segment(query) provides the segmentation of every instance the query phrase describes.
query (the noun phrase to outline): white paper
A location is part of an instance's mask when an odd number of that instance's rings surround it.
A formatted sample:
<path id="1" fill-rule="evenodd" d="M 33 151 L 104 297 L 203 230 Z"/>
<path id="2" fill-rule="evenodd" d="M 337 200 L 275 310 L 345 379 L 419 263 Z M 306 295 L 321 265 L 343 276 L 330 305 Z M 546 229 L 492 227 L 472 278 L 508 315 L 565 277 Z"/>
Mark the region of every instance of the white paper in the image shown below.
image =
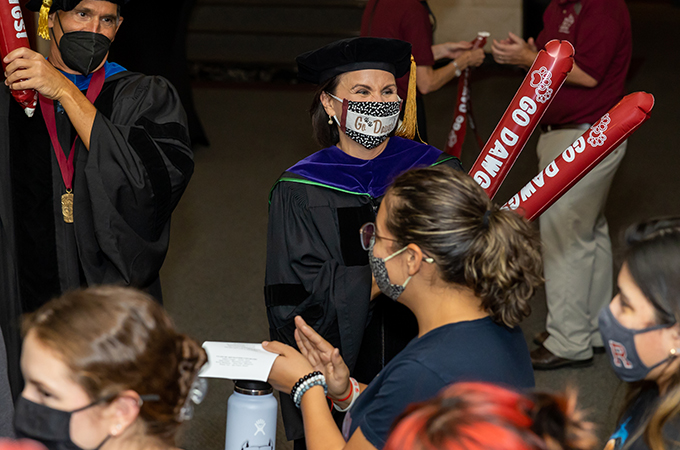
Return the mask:
<path id="1" fill-rule="evenodd" d="M 274 362 L 278 354 L 265 351 L 261 344 L 215 342 L 207 341 L 202 344 L 208 355 L 208 363 L 202 370 L 199 376 L 211 378 L 224 378 L 234 380 L 253 380 L 266 382 Z"/>

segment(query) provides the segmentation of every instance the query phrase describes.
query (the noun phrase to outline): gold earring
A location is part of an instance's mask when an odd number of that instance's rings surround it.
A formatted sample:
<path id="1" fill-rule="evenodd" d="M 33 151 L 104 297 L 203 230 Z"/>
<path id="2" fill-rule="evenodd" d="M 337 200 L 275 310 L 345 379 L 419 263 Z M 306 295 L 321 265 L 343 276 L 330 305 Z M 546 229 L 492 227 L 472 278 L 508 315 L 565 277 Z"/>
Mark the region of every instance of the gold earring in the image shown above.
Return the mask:
<path id="1" fill-rule="evenodd" d="M 333 124 L 333 121 L 331 116 L 329 116 L 328 124 L 331 125 Z"/>

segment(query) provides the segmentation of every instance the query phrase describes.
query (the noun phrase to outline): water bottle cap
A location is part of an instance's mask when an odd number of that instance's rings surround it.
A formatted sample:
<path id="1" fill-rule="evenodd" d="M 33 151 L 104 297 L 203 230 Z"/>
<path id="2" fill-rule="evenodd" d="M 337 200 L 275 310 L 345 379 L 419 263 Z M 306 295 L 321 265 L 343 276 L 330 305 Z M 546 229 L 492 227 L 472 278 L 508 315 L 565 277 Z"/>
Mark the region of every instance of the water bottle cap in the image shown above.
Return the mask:
<path id="1" fill-rule="evenodd" d="M 273 387 L 268 383 L 259 381 L 249 380 L 236 380 L 235 383 L 235 392 L 246 395 L 258 396 L 271 394 L 273 391 Z"/>

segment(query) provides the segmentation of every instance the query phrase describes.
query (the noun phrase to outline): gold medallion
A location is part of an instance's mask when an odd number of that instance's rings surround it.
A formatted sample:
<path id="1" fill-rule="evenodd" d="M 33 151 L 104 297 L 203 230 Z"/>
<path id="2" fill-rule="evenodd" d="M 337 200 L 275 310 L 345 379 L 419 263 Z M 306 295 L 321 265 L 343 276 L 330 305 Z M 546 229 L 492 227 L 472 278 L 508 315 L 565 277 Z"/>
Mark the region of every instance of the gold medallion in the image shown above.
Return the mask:
<path id="1" fill-rule="evenodd" d="M 61 196 L 61 202 L 63 218 L 66 223 L 74 223 L 73 204 L 74 200 L 73 194 L 71 190 L 67 190 L 67 192 Z"/>

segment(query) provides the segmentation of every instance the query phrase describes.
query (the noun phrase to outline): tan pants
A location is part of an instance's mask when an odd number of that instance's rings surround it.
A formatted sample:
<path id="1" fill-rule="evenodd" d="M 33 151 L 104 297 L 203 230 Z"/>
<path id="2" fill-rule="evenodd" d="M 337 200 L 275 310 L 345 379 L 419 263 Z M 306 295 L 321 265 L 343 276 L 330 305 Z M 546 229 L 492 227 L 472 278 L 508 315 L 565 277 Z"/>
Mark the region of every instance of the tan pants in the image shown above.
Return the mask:
<path id="1" fill-rule="evenodd" d="M 563 358 L 578 360 L 587 359 L 593 355 L 592 346 L 602 346 L 597 320 L 599 312 L 612 298 L 613 276 L 613 265 L 610 236 L 604 210 L 609 190 L 616 171 L 625 154 L 626 140 L 617 149 L 599 164 L 544 213 L 540 216 L 540 231 L 543 244 L 544 270 L 548 314 L 545 328 L 550 335 L 543 345 L 552 353 Z M 587 127 L 584 123 L 584 130 L 568 129 L 551 131 L 541 135 L 536 149 L 541 170 L 584 133 Z"/>

